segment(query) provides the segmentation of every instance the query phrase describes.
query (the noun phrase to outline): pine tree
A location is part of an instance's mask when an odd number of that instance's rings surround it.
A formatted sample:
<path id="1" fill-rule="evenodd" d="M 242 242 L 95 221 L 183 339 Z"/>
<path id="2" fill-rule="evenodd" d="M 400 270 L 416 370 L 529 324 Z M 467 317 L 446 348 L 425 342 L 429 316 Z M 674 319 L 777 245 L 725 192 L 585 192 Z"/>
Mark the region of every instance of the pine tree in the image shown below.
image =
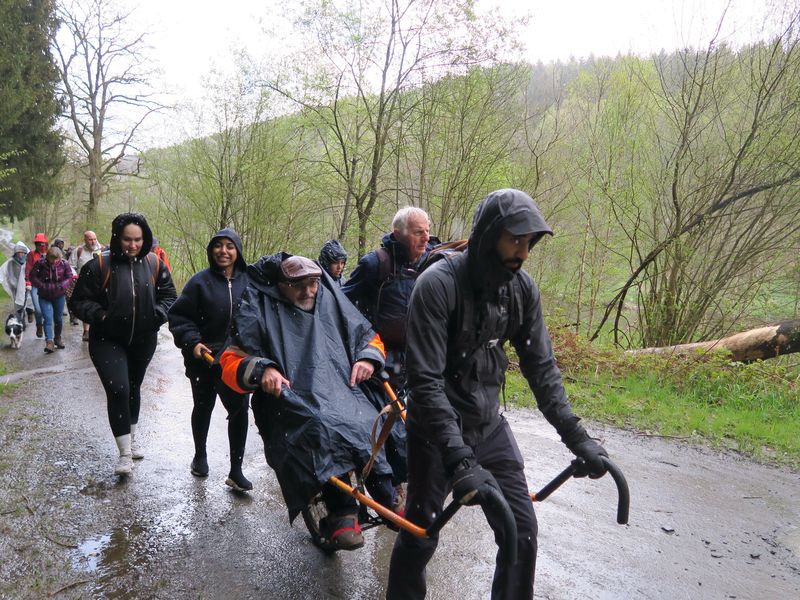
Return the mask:
<path id="1" fill-rule="evenodd" d="M 57 191 L 57 175 L 63 163 L 62 142 L 55 125 L 60 114 L 60 103 L 56 94 L 56 87 L 59 77 L 50 49 L 50 43 L 56 28 L 54 0 L 3 0 L 0 4 L 0 157 L 3 157 L 0 167 L 7 174 L 0 185 L 0 215 L 17 219 L 27 216 L 34 200 L 52 197 Z"/>

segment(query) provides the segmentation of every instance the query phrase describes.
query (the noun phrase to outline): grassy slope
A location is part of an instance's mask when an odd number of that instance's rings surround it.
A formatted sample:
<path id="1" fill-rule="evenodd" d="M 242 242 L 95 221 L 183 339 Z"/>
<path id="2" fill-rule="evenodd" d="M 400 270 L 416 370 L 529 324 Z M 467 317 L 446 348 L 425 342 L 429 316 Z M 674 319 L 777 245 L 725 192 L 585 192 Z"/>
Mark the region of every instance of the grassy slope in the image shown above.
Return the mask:
<path id="1" fill-rule="evenodd" d="M 565 375 L 566 386 L 576 412 L 582 416 L 656 435 L 694 439 L 719 447 L 735 449 L 757 458 L 800 467 L 800 358 L 796 355 L 746 365 L 731 363 L 721 356 L 701 356 L 686 358 L 667 358 L 658 356 L 636 357 L 613 351 L 598 352 L 582 341 L 571 336 L 565 339 L 555 339 L 556 352 Z M 518 372 L 511 371 L 507 383 L 508 401 L 527 406 L 535 404 L 524 380 Z"/>

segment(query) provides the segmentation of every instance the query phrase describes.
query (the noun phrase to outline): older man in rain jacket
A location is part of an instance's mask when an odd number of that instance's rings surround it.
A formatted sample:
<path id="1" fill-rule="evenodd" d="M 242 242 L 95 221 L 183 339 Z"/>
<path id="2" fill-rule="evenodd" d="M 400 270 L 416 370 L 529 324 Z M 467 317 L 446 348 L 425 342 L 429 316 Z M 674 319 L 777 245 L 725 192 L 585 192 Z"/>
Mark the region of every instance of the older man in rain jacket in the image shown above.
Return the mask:
<path id="1" fill-rule="evenodd" d="M 321 489 L 330 516 L 321 525 L 336 549 L 353 549 L 363 545 L 354 500 L 326 482 L 332 476 L 340 476 L 367 463 L 371 454 L 370 435 L 378 410 L 359 385 L 384 366 L 383 345 L 367 321 L 342 293 L 337 284 L 315 263 L 307 258 L 278 253 L 261 259 L 248 267 L 249 284 L 233 322 L 230 344 L 220 358 L 225 383 L 239 392 L 253 391 L 252 410 L 264 444 L 267 461 L 275 471 L 292 521 Z M 392 471 L 384 452 L 380 451 L 366 483 L 371 495 L 382 504 L 391 505 L 393 500 Z"/>
<path id="2" fill-rule="evenodd" d="M 407 347 L 408 382 L 410 391 L 408 407 L 408 477 L 407 518 L 426 528 L 441 511 L 445 496 L 452 489 L 454 498 L 466 505 L 500 492 L 513 513 L 516 524 L 517 562 L 511 565 L 498 554 L 491 598 L 532 599 L 535 568 L 537 525 L 525 478 L 523 460 L 509 426 L 501 414 L 499 399 L 508 362 L 503 345 L 509 340 L 519 356 L 519 366 L 535 396 L 539 408 L 571 451 L 586 461 L 588 474 L 599 477 L 606 469 L 600 456 L 607 456 L 603 448 L 589 437 L 570 407 L 543 320 L 539 291 L 532 278 L 520 268 L 534 244 L 551 232 L 533 200 L 520 190 L 506 189 L 491 193 L 477 208 L 467 251 L 437 262 L 418 277 L 410 302 Z M 404 531 L 397 538 L 391 560 L 387 598 L 409 600 L 426 596 L 425 567 L 436 549 L 437 538 L 417 538 Z M 500 546 L 502 542 L 498 515 L 485 510 Z"/>

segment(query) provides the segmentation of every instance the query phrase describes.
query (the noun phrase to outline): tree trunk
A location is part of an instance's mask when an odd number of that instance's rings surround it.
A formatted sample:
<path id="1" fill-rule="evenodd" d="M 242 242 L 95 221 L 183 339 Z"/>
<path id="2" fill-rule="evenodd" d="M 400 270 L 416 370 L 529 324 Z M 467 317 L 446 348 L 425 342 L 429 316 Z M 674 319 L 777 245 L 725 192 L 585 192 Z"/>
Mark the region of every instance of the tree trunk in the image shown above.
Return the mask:
<path id="1" fill-rule="evenodd" d="M 800 320 L 790 320 L 732 335 L 721 339 L 710 341 L 655 348 L 649 348 L 627 351 L 634 354 L 651 353 L 676 354 L 690 354 L 706 351 L 724 351 L 729 353 L 734 361 L 745 362 L 771 358 L 800 351 Z"/>

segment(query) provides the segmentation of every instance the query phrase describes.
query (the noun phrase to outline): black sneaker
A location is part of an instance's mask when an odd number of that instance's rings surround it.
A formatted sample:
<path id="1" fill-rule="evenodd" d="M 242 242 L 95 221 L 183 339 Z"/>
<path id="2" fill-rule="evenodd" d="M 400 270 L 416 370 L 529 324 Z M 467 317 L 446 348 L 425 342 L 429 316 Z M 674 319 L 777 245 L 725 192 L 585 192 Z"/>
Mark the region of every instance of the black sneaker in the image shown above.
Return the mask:
<path id="1" fill-rule="evenodd" d="M 209 472 L 209 468 L 206 456 L 198 456 L 196 455 L 191 463 L 190 470 L 193 475 L 199 477 L 207 477 Z"/>
<path id="2" fill-rule="evenodd" d="M 225 484 L 229 486 L 236 491 L 243 492 L 253 490 L 253 485 L 243 474 L 240 469 L 237 471 L 231 471 L 231 472 L 225 482 Z"/>

